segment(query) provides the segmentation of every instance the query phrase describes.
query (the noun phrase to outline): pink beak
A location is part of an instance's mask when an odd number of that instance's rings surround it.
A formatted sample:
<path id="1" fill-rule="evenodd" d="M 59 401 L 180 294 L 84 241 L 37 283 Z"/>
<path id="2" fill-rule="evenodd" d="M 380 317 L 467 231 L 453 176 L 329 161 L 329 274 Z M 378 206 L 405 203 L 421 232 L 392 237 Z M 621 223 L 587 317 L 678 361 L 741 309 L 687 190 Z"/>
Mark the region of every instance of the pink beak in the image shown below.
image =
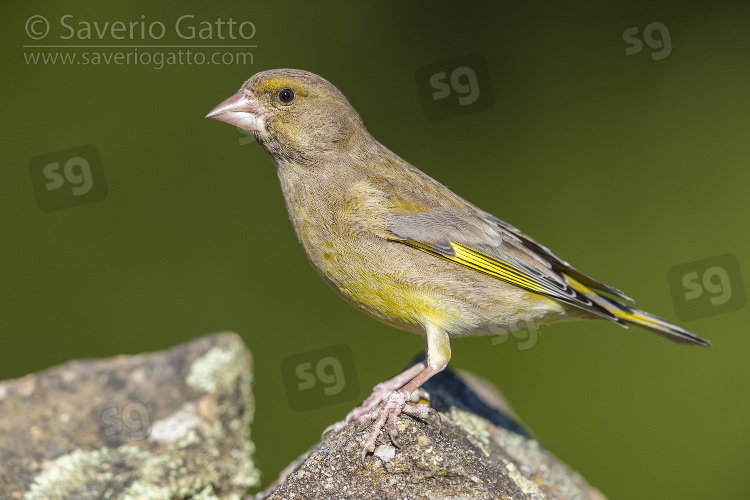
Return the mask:
<path id="1" fill-rule="evenodd" d="M 205 118 L 210 118 L 225 122 L 245 130 L 259 132 L 264 132 L 266 120 L 259 102 L 251 93 L 242 89 L 218 105 L 207 114 Z"/>

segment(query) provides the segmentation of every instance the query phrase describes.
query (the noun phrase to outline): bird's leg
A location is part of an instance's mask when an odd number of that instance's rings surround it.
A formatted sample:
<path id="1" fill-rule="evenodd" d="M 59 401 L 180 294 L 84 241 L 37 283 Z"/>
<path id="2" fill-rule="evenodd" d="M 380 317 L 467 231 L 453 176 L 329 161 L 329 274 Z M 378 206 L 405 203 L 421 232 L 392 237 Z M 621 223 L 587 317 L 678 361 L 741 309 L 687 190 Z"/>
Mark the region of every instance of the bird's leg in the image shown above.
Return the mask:
<path id="1" fill-rule="evenodd" d="M 409 368 L 393 378 L 378 384 L 374 387 L 372 393 L 360 406 L 356 407 L 348 413 L 344 419 L 328 426 L 323 432 L 323 435 L 330 431 L 339 429 L 351 422 L 359 419 L 363 416 L 367 414 L 397 390 L 403 387 L 418 376 L 427 366 L 427 362 L 423 361 Z M 417 389 L 412 391 L 411 396 L 411 401 L 416 402 L 421 398 L 427 399 L 429 395 L 422 389 Z"/>
<path id="2" fill-rule="evenodd" d="M 408 372 L 420 366 L 421 369 L 409 382 L 398 390 L 390 394 L 382 406 L 378 407 L 359 417 L 357 421 L 365 424 L 374 421 L 371 426 L 371 430 L 365 441 L 361 457 L 363 463 L 367 453 L 374 452 L 376 441 L 384 425 L 393 444 L 399 446 L 397 439 L 398 432 L 396 425 L 399 414 L 404 413 L 408 415 L 423 419 L 429 415 L 430 407 L 424 404 L 406 405 L 406 401 L 411 401 L 415 393 L 425 382 L 445 368 L 450 358 L 450 347 L 448 333 L 430 326 L 427 330 L 427 360 L 407 370 Z"/>

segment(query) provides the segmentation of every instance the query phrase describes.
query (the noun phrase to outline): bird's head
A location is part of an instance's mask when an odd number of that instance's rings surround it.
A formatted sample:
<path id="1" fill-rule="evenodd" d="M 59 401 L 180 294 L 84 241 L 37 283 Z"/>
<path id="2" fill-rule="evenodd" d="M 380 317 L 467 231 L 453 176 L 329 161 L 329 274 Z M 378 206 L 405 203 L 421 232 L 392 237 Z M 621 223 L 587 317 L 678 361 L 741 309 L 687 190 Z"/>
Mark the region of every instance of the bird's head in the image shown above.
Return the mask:
<path id="1" fill-rule="evenodd" d="M 328 81 L 312 73 L 291 69 L 276 69 L 258 73 L 245 82 L 238 92 L 214 108 L 206 117 L 229 123 L 250 132 L 278 166 L 279 162 L 300 163 L 316 162 L 327 155 L 353 147 L 360 148 L 371 139 L 359 116 L 342 93 Z"/>

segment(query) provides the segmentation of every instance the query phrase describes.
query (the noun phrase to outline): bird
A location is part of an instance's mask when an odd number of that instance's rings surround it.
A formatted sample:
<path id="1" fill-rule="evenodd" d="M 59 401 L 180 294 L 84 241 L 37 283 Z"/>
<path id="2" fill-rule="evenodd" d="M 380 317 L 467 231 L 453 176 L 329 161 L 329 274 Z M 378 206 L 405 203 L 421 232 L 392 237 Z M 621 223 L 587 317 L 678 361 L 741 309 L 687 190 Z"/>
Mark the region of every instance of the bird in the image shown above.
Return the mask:
<path id="1" fill-rule="evenodd" d="M 321 76 L 299 69 L 272 69 L 255 74 L 233 95 L 218 105 L 205 116 L 250 132 L 275 167 L 292 225 L 308 260 L 328 285 L 356 308 L 389 325 L 426 337 L 426 359 L 374 388 L 372 395 L 331 428 L 337 429 L 352 421 L 371 426 L 361 453 L 362 462 L 372 452 L 383 429 L 398 447 L 396 422 L 401 413 L 424 419 L 431 409 L 424 403 L 414 404 L 426 395 L 421 385 L 446 368 L 451 356 L 451 338 L 508 333 L 529 324 L 542 325 L 581 319 L 604 319 L 624 326 L 637 325 L 679 343 L 709 347 L 710 342 L 674 324 L 632 306 L 632 300 L 621 291 L 583 273 L 520 230 L 472 204 L 386 148 L 371 135 L 357 112 L 340 90 Z"/>

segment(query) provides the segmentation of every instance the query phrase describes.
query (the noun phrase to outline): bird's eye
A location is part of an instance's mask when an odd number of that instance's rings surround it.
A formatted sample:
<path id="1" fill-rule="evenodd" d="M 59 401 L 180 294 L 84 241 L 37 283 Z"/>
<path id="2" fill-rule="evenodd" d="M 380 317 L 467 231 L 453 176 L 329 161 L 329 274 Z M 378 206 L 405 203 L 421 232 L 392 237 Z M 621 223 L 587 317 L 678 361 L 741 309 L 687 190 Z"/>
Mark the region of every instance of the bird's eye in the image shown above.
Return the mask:
<path id="1" fill-rule="evenodd" d="M 278 94 L 278 98 L 282 103 L 287 104 L 291 103 L 295 97 L 295 91 L 290 88 L 285 88 L 280 90 Z"/>

